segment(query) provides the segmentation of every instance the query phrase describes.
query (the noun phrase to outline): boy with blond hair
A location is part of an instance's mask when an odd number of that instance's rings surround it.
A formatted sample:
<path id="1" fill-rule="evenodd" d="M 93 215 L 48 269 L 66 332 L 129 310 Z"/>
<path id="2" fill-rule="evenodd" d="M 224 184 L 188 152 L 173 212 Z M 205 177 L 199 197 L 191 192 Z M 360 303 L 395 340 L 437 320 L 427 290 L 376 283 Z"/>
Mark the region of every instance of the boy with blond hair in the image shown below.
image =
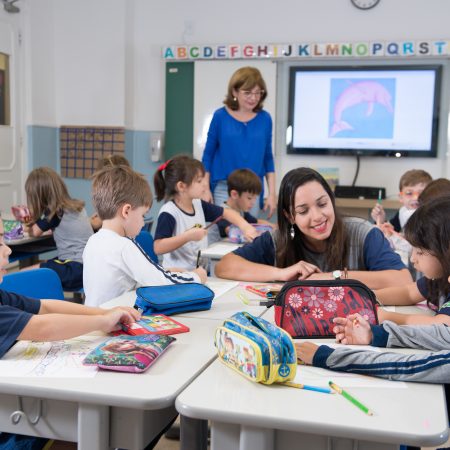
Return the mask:
<path id="1" fill-rule="evenodd" d="M 412 169 L 404 173 L 401 177 L 399 183 L 399 200 L 402 206 L 392 219 L 386 222 L 386 215 L 383 207 L 381 203 L 377 203 L 372 210 L 371 216 L 375 223 L 387 234 L 392 234 L 392 231 L 401 232 L 410 217 L 419 206 L 418 198 L 427 185 L 432 181 L 431 175 L 427 172 L 423 170 Z"/>
<path id="2" fill-rule="evenodd" d="M 152 205 L 152 195 L 148 184 L 144 176 L 125 166 L 105 167 L 93 175 L 92 197 L 94 206 L 102 222 L 102 228 L 89 239 L 83 254 L 83 281 L 87 305 L 99 305 L 111 299 L 140 286 L 173 284 L 193 282 L 206 282 L 206 272 L 202 267 L 189 272 L 178 272 L 167 270 L 150 259 L 134 239 L 144 225 L 144 215 Z"/>

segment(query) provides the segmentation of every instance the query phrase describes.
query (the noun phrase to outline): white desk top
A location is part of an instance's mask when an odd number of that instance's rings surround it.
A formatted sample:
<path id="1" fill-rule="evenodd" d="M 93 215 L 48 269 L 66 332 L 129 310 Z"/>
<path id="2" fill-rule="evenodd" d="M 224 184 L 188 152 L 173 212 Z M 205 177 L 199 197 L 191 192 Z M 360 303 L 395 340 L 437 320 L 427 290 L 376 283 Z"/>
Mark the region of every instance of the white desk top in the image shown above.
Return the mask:
<path id="1" fill-rule="evenodd" d="M 237 312 L 246 311 L 255 316 L 259 316 L 265 312 L 267 308 L 258 304 L 252 304 L 246 305 L 242 300 L 238 298 L 237 294 L 240 293 L 244 294 L 247 298 L 256 298 L 257 296 L 251 293 L 241 286 L 237 285 L 237 286 L 221 295 L 214 298 L 211 309 L 207 311 L 197 311 L 190 313 L 183 313 L 177 316 L 180 317 L 192 317 L 204 319 L 225 320 Z M 257 300 L 264 300 L 262 297 Z M 213 283 L 218 281 L 213 281 Z"/>
<path id="2" fill-rule="evenodd" d="M 52 236 L 52 234 L 45 234 L 38 236 L 31 236 L 27 233 L 24 233 L 24 237 L 20 239 L 13 239 L 9 240 L 5 239 L 5 244 L 9 246 L 21 245 L 30 243 L 34 242 L 38 242 L 44 239 L 46 239 Z"/>
<path id="3" fill-rule="evenodd" d="M 146 372 L 139 374 L 132 374 L 110 371 L 99 371 L 94 378 L 35 378 L 24 378 L 0 377 L 0 393 L 20 395 L 77 402 L 95 403 L 103 405 L 133 408 L 138 409 L 158 409 L 172 405 L 176 397 L 210 362 L 216 355 L 213 339 L 214 332 L 220 321 L 190 318 L 184 318 L 179 321 L 190 327 L 190 332 L 175 335 L 177 341 L 172 344 Z"/>
<path id="4" fill-rule="evenodd" d="M 176 404 L 177 410 L 186 417 L 265 428 L 382 442 L 432 446 L 444 442 L 448 435 L 448 426 L 444 393 L 442 386 L 419 383 L 406 383 L 407 389 L 383 388 L 352 388 L 355 397 L 374 411 L 374 416 L 368 416 L 339 395 L 324 394 L 276 385 L 267 386 L 251 382 L 223 365 L 220 361 L 216 360 L 177 397 Z"/>
<path id="5" fill-rule="evenodd" d="M 221 241 L 214 243 L 209 246 L 205 249 L 201 251 L 201 255 L 208 258 L 221 260 L 220 259 L 224 256 L 242 246 L 242 244 L 237 244 L 225 241 Z"/>

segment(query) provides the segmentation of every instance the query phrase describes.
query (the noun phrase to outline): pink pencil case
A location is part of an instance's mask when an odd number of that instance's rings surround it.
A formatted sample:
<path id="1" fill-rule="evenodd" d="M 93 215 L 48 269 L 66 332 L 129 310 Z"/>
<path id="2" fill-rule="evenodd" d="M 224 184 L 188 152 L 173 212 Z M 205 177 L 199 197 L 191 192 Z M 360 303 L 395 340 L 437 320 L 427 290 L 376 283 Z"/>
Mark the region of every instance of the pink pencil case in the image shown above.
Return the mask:
<path id="1" fill-rule="evenodd" d="M 15 205 L 11 207 L 12 214 L 14 215 L 15 219 L 21 222 L 26 222 L 30 220 L 30 213 L 28 207 L 25 205 Z"/>
<path id="2" fill-rule="evenodd" d="M 150 335 L 128 336 L 121 335 L 109 339 L 98 346 L 85 357 L 83 364 L 88 365 L 95 365 L 102 369 L 135 373 L 143 372 L 148 369 L 175 339 L 171 336 L 167 335 Z"/>

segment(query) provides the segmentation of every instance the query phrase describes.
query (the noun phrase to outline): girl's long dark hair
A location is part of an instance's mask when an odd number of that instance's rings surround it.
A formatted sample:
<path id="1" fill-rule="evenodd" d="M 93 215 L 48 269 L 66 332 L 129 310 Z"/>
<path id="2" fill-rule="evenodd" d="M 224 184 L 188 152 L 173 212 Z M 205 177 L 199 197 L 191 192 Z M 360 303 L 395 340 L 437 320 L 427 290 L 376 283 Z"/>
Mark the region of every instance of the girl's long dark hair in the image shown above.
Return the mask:
<path id="1" fill-rule="evenodd" d="M 420 206 L 414 213 L 408 221 L 404 230 L 405 237 L 413 247 L 420 249 L 429 253 L 438 259 L 442 269 L 442 277 L 438 279 L 428 281 L 427 285 L 429 295 L 426 302 L 439 308 L 439 300 L 441 296 L 447 297 L 450 291 L 450 287 L 448 280 L 450 273 L 450 197 L 448 193 L 446 196 L 440 197 L 430 201 Z"/>
<path id="2" fill-rule="evenodd" d="M 160 201 L 164 199 L 168 200 L 173 198 L 177 192 L 176 184 L 180 181 L 190 186 L 199 173 L 204 175 L 205 170 L 201 162 L 187 155 L 178 155 L 160 166 L 154 175 L 154 187 L 157 201 Z"/>
<path id="3" fill-rule="evenodd" d="M 294 223 L 295 236 L 292 241 L 290 234 L 291 224 L 286 214 L 290 217 L 295 214 L 295 194 L 298 188 L 309 182 L 318 182 L 324 189 L 330 198 L 333 208 L 335 216 L 335 222 L 331 233 L 327 241 L 326 260 L 327 266 L 331 269 L 344 269 L 347 265 L 348 255 L 347 238 L 342 219 L 336 210 L 334 195 L 330 187 L 323 177 L 313 169 L 307 168 L 298 168 L 290 171 L 285 175 L 281 183 L 279 194 L 277 214 L 279 231 L 275 234 L 276 244 L 276 266 L 282 268 L 291 266 L 301 260 L 306 260 L 303 250 L 302 244 L 304 237 L 303 233 L 299 229 Z"/>

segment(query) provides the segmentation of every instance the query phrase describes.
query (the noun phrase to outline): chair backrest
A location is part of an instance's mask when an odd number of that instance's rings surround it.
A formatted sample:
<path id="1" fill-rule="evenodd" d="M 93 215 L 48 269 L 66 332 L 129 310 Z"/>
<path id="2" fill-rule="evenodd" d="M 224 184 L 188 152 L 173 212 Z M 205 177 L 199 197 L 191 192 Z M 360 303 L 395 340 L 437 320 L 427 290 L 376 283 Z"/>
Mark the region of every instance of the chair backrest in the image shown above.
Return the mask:
<path id="1" fill-rule="evenodd" d="M 136 237 L 135 239 L 136 241 L 153 261 L 157 263 L 158 263 L 158 258 L 154 251 L 153 244 L 153 238 L 151 234 L 147 231 L 142 230 Z"/>
<path id="2" fill-rule="evenodd" d="M 0 285 L 0 289 L 26 296 L 41 299 L 55 299 L 64 300 L 64 293 L 60 279 L 56 272 L 47 268 L 37 268 L 39 269 L 34 269 L 16 272 L 3 276 L 3 281 Z"/>

